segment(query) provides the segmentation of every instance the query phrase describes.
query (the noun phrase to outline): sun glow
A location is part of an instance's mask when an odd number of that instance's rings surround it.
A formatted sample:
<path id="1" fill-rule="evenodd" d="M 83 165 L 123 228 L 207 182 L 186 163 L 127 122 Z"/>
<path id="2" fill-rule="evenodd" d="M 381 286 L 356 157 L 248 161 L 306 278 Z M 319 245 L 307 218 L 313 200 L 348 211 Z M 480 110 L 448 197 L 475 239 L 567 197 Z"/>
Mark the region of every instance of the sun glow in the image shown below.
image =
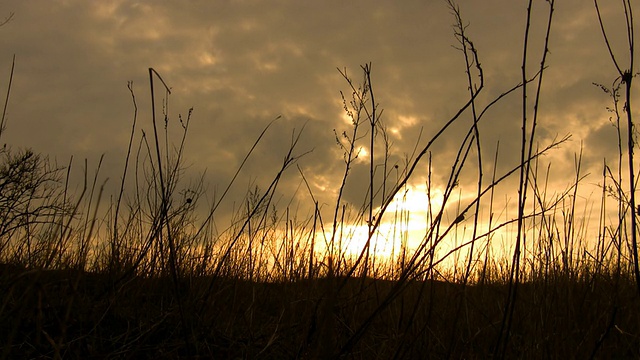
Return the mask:
<path id="1" fill-rule="evenodd" d="M 389 205 L 379 225 L 370 236 L 370 225 L 365 221 L 359 224 L 345 224 L 337 227 L 336 235 L 332 237 L 331 231 L 324 234 L 328 244 L 334 237 L 334 251 L 338 251 L 349 257 L 359 256 L 369 246 L 368 251 L 369 255 L 389 259 L 396 257 L 402 251 L 411 251 L 416 249 L 422 241 L 429 227 L 431 217 L 430 213 L 436 213 L 442 205 L 442 190 L 431 189 L 430 196 L 425 185 L 407 186 L 406 190 L 399 192 Z M 376 208 L 374 214 L 379 213 L 381 208 Z M 322 250 L 329 251 L 328 247 Z"/>
<path id="2" fill-rule="evenodd" d="M 381 219 L 377 219 L 381 211 L 380 207 L 374 208 L 373 229 L 368 222 L 368 213 L 360 213 L 356 220 L 348 219 L 335 225 L 335 234 L 333 223 L 325 227 L 325 231 L 316 237 L 315 248 L 317 259 L 322 259 L 326 256 L 338 257 L 352 263 L 357 259 L 361 259 L 360 265 L 368 263 L 360 256 L 366 256 L 370 259 L 375 259 L 375 266 L 395 268 L 396 264 L 404 263 L 416 255 L 414 266 L 429 263 L 447 271 L 464 267 L 471 266 L 471 270 L 476 269 L 476 264 L 488 254 L 497 259 L 508 259 L 513 252 L 516 236 L 516 223 L 510 224 L 513 214 L 507 210 L 508 206 L 496 213 L 486 208 L 477 209 L 473 206 L 463 214 L 459 214 L 465 207 L 474 202 L 475 195 L 460 187 L 456 193 L 452 194 L 448 202 L 444 203 L 444 189 L 435 186 L 430 188 L 426 184 L 408 185 L 394 197 L 387 207 Z M 526 249 L 527 254 L 535 253 L 535 249 Z M 479 212 L 477 219 L 474 211 Z"/>
<path id="3" fill-rule="evenodd" d="M 368 160 L 369 154 L 370 154 L 367 148 L 363 146 L 361 146 L 357 149 L 356 156 L 356 160 L 363 162 L 367 162 Z"/>

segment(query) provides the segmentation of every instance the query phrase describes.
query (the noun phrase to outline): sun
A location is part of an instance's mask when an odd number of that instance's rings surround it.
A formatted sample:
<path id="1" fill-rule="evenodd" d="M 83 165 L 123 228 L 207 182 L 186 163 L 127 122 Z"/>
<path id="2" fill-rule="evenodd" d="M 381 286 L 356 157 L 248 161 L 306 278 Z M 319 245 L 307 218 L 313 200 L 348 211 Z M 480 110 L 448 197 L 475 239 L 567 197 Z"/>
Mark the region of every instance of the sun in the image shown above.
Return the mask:
<path id="1" fill-rule="evenodd" d="M 431 196 L 428 196 L 426 186 L 417 186 L 407 186 L 406 190 L 398 193 L 389 205 L 379 225 L 371 235 L 369 225 L 365 222 L 358 224 L 345 224 L 337 227 L 337 232 L 334 238 L 333 248 L 334 252 L 338 252 L 348 258 L 357 258 L 369 245 L 368 254 L 382 259 L 392 260 L 402 252 L 415 250 L 423 240 L 429 227 L 430 218 L 429 211 L 436 213 L 441 205 L 442 191 L 431 189 Z M 332 239 L 331 232 L 324 233 L 325 239 Z M 380 208 L 376 208 L 373 213 L 379 213 Z"/>

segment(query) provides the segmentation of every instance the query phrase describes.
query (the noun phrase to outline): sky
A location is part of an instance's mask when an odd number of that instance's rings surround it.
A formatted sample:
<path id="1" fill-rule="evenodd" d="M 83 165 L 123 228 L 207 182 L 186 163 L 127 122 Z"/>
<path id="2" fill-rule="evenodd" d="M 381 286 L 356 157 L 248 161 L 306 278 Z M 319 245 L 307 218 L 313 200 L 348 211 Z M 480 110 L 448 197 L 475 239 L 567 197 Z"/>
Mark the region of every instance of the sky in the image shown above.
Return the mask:
<path id="1" fill-rule="evenodd" d="M 127 85 L 131 80 L 138 107 L 137 138 L 152 131 L 151 122 L 148 68 L 153 67 L 171 88 L 168 113 L 173 142 L 180 142 L 179 113 L 184 117 L 193 108 L 185 152 L 186 176 L 196 178 L 203 172 L 210 191 L 223 190 L 262 130 L 275 119 L 230 192 L 227 211 L 241 200 L 249 187 L 266 188 L 277 172 L 288 149 L 293 134 L 303 129 L 295 154 L 305 154 L 297 162 L 325 212 L 333 208 L 345 166 L 335 135 L 352 129 L 343 108 L 340 92 L 350 95 L 349 86 L 338 70 L 346 71 L 357 85 L 362 81 L 361 65 L 371 63 L 374 94 L 393 146 L 389 164 L 403 166 L 403 160 L 417 148 L 421 148 L 468 99 L 464 60 L 453 31 L 455 20 L 445 1 L 374 2 L 370 1 L 153 1 L 9 0 L 0 5 L 0 17 L 14 16 L 0 30 L 0 85 L 5 93 L 14 53 L 16 61 L 4 142 L 15 148 L 30 148 L 64 165 L 74 156 L 74 174 L 81 176 L 84 158 L 92 173 L 104 153 L 100 174 L 108 194 L 117 193 L 132 125 L 133 105 Z M 610 86 L 617 76 L 604 44 L 592 2 L 581 0 L 556 1 L 536 139 L 541 147 L 570 133 L 572 139 L 543 157 L 551 165 L 550 189 L 561 192 L 575 177 L 574 157 L 582 150 L 585 197 L 598 198 L 603 159 L 613 162 L 618 158 L 616 131 L 609 120 L 611 100 L 593 82 Z M 526 19 L 526 1 L 459 1 L 468 36 L 475 44 L 484 73 L 485 86 L 477 103 L 482 107 L 520 81 L 524 30 Z M 491 109 L 480 125 L 485 178 L 492 174 L 494 153 L 499 142 L 498 175 L 517 165 L 520 147 L 521 93 L 515 93 Z M 461 141 L 471 122 L 468 111 L 457 124 L 444 133 L 432 147 L 432 180 L 436 189 L 445 183 Z M 548 7 L 545 1 L 534 1 L 528 74 L 534 75 L 540 60 Z M 357 160 L 351 171 L 343 201 L 358 208 L 366 197 L 369 167 L 364 160 Z M 603 2 L 602 8 L 615 52 L 624 57 L 623 12 L 618 2 Z M 292 200 L 309 205 L 309 192 L 301 189 L 299 170 L 291 168 L 281 182 L 279 192 L 283 205 Z M 461 176 L 459 194 L 466 199 L 476 191 L 477 172 L 471 164 Z M 425 161 L 409 183 L 417 200 L 428 178 Z M 499 199 L 507 204 L 517 202 L 517 187 L 511 182 L 503 188 Z M 362 155 L 369 150 L 363 142 Z"/>

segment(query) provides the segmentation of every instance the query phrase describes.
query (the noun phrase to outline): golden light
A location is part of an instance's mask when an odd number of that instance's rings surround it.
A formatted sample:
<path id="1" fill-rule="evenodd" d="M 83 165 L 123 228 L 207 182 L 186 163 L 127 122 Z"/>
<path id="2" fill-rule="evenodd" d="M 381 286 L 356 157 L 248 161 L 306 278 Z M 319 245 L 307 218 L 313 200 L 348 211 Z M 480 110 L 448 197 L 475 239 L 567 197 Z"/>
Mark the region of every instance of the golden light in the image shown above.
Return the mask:
<path id="1" fill-rule="evenodd" d="M 362 253 L 369 241 L 369 255 L 389 260 L 399 254 L 402 249 L 409 251 L 415 250 L 422 241 L 429 227 L 430 219 L 429 211 L 436 213 L 442 205 L 442 190 L 431 189 L 431 197 L 429 196 L 425 185 L 411 186 L 396 195 L 389 206 L 378 227 L 369 240 L 369 226 L 366 222 L 359 224 L 346 224 L 337 227 L 337 232 L 334 242 L 334 251 L 338 251 L 348 257 L 357 257 Z M 326 231 L 323 240 L 316 242 L 320 247 L 316 250 L 328 251 L 325 240 L 332 239 L 331 231 Z M 373 213 L 378 213 L 381 208 L 376 208 Z"/>

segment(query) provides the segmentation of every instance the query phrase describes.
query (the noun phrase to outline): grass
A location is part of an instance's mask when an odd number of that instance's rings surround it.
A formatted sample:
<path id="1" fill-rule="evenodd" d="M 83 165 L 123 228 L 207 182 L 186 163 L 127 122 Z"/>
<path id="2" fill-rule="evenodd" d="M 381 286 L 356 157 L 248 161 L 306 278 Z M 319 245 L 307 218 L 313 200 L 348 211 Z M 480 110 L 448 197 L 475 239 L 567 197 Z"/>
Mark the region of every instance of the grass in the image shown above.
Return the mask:
<path id="1" fill-rule="evenodd" d="M 433 357 L 485 357 L 491 355 L 503 315 L 508 284 L 465 285 L 443 281 L 412 281 L 405 284 L 402 291 L 389 305 L 380 310 L 380 305 L 396 285 L 397 281 L 350 278 L 337 294 L 327 290 L 343 278 L 268 283 L 233 279 L 218 279 L 204 311 L 187 311 L 185 318 L 181 316 L 169 277 L 135 277 L 114 289 L 110 289 L 111 280 L 107 275 L 69 270 L 43 271 L 4 266 L 2 273 L 3 287 L 9 290 L 3 294 L 2 335 L 9 345 L 4 348 L 6 357 L 131 357 L 136 358 L 200 356 L 206 358 L 312 358 L 335 355 L 371 313 L 376 315 L 359 341 L 344 355 L 350 358 L 415 358 L 429 354 Z M 557 278 L 528 282 L 521 285 L 519 300 L 516 304 L 507 357 L 530 358 L 545 356 L 557 358 L 634 357 L 638 350 L 638 304 L 633 281 L 607 277 L 568 279 L 565 275 Z M 179 294 L 186 309 L 202 308 L 203 290 L 209 287 L 210 277 L 194 277 L 184 283 Z M 183 321 L 188 324 L 187 344 L 184 340 Z M 461 311 L 452 305 L 459 301 L 465 306 Z"/>
<path id="2" fill-rule="evenodd" d="M 91 180 L 85 162 L 84 185 L 77 194 L 69 190 L 71 165 L 59 167 L 29 150 L 0 149 L 0 338 L 2 358 L 307 358 L 400 359 L 427 358 L 640 358 L 640 310 L 635 239 L 634 180 L 626 190 L 625 167 L 633 173 L 633 141 L 628 142 L 629 165 L 623 165 L 623 131 L 618 103 L 622 89 L 626 90 L 625 114 L 630 114 L 631 77 L 624 70 L 612 89 L 600 86 L 614 101 L 612 121 L 618 130 L 620 157 L 603 164 L 597 235 L 586 230 L 589 212 L 580 213 L 576 200 L 582 183 L 581 154 L 575 154 L 575 180 L 558 193 L 549 190 L 550 172 L 542 157 L 568 140 L 567 136 L 537 147 L 536 130 L 554 3 L 549 0 L 546 39 L 538 69 L 528 70 L 527 30 L 525 35 L 521 83 L 509 86 L 493 100 L 484 98 L 484 76 L 479 52 L 469 38 L 459 7 L 449 1 L 458 46 L 463 56 L 469 97 L 450 118 L 399 162 L 374 93 L 371 63 L 363 66 L 360 84 L 341 69 L 348 90 L 341 93 L 345 112 L 353 124 L 349 131 L 336 131 L 336 144 L 343 153 L 344 174 L 337 183 L 335 204 L 328 209 L 323 207 L 304 173 L 304 152 L 298 149 L 302 130 L 292 132 L 290 147 L 266 188 L 251 187 L 226 228 L 219 230 L 219 208 L 271 124 L 260 133 L 229 183 L 208 207 L 204 177 L 189 182 L 183 165 L 191 112 L 175 121 L 167 113 L 156 114 L 155 97 L 169 102 L 169 87 L 155 70 L 149 69 L 154 133 L 138 135 L 136 96 L 130 83 L 134 119 L 119 191 L 108 202 L 99 179 L 100 165 Z M 522 98 L 522 135 L 519 162 L 499 173 L 497 147 L 492 165 L 484 156 L 481 125 L 491 108 L 520 94 Z M 413 179 L 426 178 L 426 225 L 421 242 L 410 244 L 409 213 L 405 205 Z M 443 184 L 431 178 L 435 144 L 455 129 L 464 129 Z M 276 202 L 283 177 L 296 173 L 309 201 L 310 216 L 298 215 L 297 206 Z M 363 203 L 356 205 L 343 200 L 358 161 L 366 161 L 369 179 L 361 186 Z M 377 241 L 389 223 L 394 238 L 402 239 L 387 257 L 378 254 Z M 354 252 L 346 251 L 354 225 L 366 230 L 365 242 Z M 518 194 L 517 207 L 495 208 L 505 189 Z M 462 196 L 461 187 L 471 188 L 473 196 Z M 500 245 L 499 238 L 506 234 L 511 245 Z M 361 159 L 361 146 L 368 148 L 368 159 Z M 606 221 L 612 209 L 617 215 L 612 224 Z M 525 100 L 533 91 L 534 104 Z M 1 137 L 7 124 L 3 114 Z"/>

